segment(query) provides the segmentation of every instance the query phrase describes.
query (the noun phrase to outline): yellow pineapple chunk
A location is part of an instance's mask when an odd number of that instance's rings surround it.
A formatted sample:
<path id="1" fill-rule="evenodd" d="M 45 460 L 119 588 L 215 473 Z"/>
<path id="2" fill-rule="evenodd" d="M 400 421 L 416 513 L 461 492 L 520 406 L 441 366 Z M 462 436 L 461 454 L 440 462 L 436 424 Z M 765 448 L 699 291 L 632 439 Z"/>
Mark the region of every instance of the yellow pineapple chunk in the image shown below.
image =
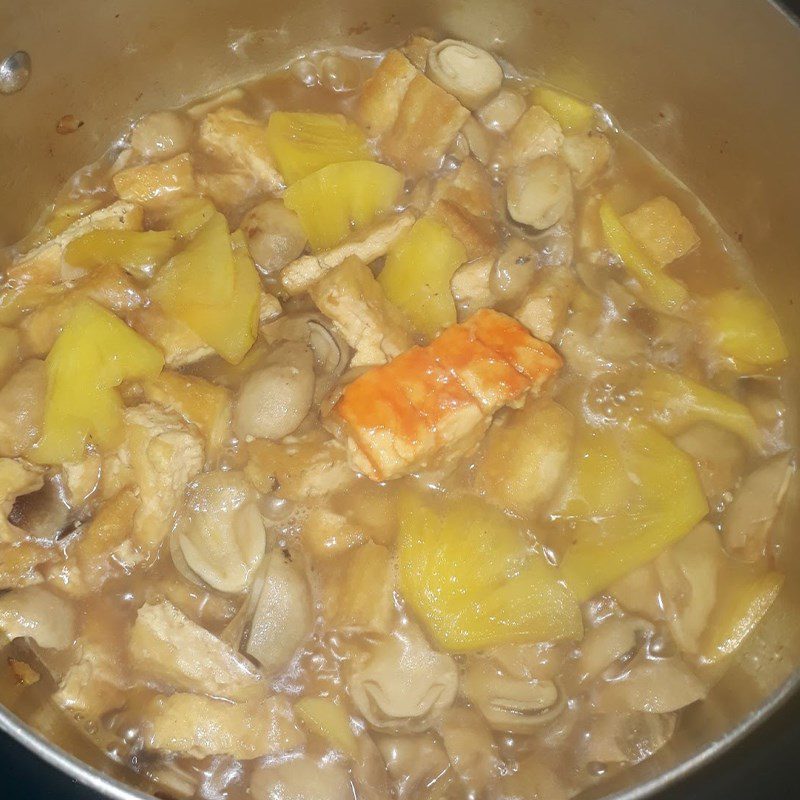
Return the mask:
<path id="1" fill-rule="evenodd" d="M 391 167 L 371 161 L 360 160 L 329 165 L 297 181 L 284 193 L 284 202 L 287 208 L 296 213 L 313 249 L 317 251 L 329 249 L 343 241 L 354 232 L 368 225 L 379 216 L 395 206 L 404 184 L 404 177 Z"/>
<path id="2" fill-rule="evenodd" d="M 726 289 L 709 299 L 705 309 L 705 318 L 712 344 L 723 358 L 729 358 L 738 371 L 746 372 L 754 368 L 774 365 L 786 359 L 789 353 L 775 318 L 768 304 L 761 298 L 742 289 Z"/>
<path id="3" fill-rule="evenodd" d="M 42 438 L 34 448 L 33 458 L 40 463 L 60 463 L 80 460 L 87 438 L 103 449 L 116 447 L 122 434 L 122 403 L 116 388 L 125 380 L 154 377 L 162 370 L 164 361 L 160 351 L 131 329 L 113 314 L 91 300 L 81 300 L 56 341 L 46 360 L 48 382 L 45 403 Z"/>
<path id="4" fill-rule="evenodd" d="M 364 134 L 358 125 L 340 114 L 330 114 L 276 111 L 271 114 L 267 128 L 267 139 L 270 150 L 280 172 L 288 185 L 330 164 L 350 161 L 369 160 L 371 156 Z"/>
<path id="5" fill-rule="evenodd" d="M 701 242 L 692 224 L 682 213 L 679 207 L 671 200 L 663 196 L 659 196 L 643 204 L 634 211 L 622 216 L 623 224 L 649 255 L 663 267 L 694 249 Z"/>
<path id="6" fill-rule="evenodd" d="M 465 652 L 513 642 L 580 639 L 583 628 L 578 602 L 563 582 L 561 572 L 531 550 L 518 525 L 495 508 L 473 497 L 450 497 L 437 501 L 434 496 L 407 492 L 400 498 L 398 547 L 400 591 L 424 623 L 437 646 L 455 652 Z"/>
<path id="7" fill-rule="evenodd" d="M 160 204 L 168 201 L 177 196 L 191 194 L 195 191 L 195 184 L 191 157 L 186 152 L 166 161 L 128 168 L 116 173 L 111 180 L 119 197 L 124 200 L 145 204 Z"/>
<path id="8" fill-rule="evenodd" d="M 135 276 L 146 277 L 154 267 L 159 266 L 168 260 L 176 249 L 177 235 L 170 231 L 139 231 L 100 229 L 92 231 L 71 241 L 64 250 L 63 258 L 70 266 L 86 270 L 90 270 L 102 265 L 111 265 L 120 267 Z"/>
<path id="9" fill-rule="evenodd" d="M 203 226 L 185 248 L 160 270 L 151 287 L 151 297 L 167 314 L 187 325 L 206 343 L 230 363 L 238 363 L 254 343 L 257 331 L 261 287 L 258 274 L 249 256 L 243 234 L 238 233 L 232 238 L 229 234 L 225 218 L 217 213 Z"/>
<path id="10" fill-rule="evenodd" d="M 453 274 L 468 258 L 464 245 L 441 223 L 430 218 L 422 218 L 391 248 L 378 280 L 388 301 L 401 309 L 417 331 L 429 338 L 457 321 L 457 311 L 450 285 Z"/>
<path id="11" fill-rule="evenodd" d="M 592 128 L 594 121 L 594 109 L 590 105 L 562 92 L 546 87 L 539 86 L 532 90 L 532 101 L 543 108 L 557 121 L 564 132 L 568 134 L 586 133 Z"/>
<path id="12" fill-rule="evenodd" d="M 321 697 L 304 697 L 294 704 L 294 709 L 301 721 L 308 731 L 325 739 L 330 746 L 339 751 L 354 758 L 358 755 L 358 744 L 350 726 L 348 715 L 341 706 L 330 699 Z"/>
<path id="13" fill-rule="evenodd" d="M 182 238 L 190 237 L 206 224 L 216 212 L 214 204 L 205 197 L 181 197 L 165 209 L 161 218 L 161 222 L 165 228 L 173 232 Z"/>

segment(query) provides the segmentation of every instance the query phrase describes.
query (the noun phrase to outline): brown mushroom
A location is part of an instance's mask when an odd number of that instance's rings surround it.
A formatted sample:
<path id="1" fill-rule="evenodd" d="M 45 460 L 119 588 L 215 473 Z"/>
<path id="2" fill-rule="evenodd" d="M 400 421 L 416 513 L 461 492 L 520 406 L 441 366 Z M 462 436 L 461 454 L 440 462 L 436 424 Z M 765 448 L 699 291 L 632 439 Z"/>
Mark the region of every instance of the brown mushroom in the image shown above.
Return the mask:
<path id="1" fill-rule="evenodd" d="M 240 226 L 246 237 L 249 251 L 258 268 L 265 274 L 276 272 L 301 255 L 307 243 L 307 237 L 296 214 L 287 208 L 281 200 L 269 199 L 251 208 L 244 217 Z"/>
<path id="2" fill-rule="evenodd" d="M 500 89 L 503 78 L 503 70 L 494 57 L 484 50 L 466 42 L 450 39 L 446 39 L 430 48 L 427 58 L 426 73 L 429 78 L 455 97 L 466 107 L 474 110 L 482 105 Z"/>
<path id="3" fill-rule="evenodd" d="M 572 208 L 572 186 L 570 172 L 565 163 L 557 157 L 547 155 L 515 168 L 508 177 L 507 190 L 507 205 L 509 214 L 515 221 L 532 227 L 538 230 L 549 228 L 565 218 Z"/>
<path id="4" fill-rule="evenodd" d="M 146 159 L 158 159 L 172 157 L 187 150 L 190 144 L 192 129 L 191 121 L 173 111 L 160 111 L 146 115 L 136 122 L 131 133 L 131 146 L 139 155 Z"/>

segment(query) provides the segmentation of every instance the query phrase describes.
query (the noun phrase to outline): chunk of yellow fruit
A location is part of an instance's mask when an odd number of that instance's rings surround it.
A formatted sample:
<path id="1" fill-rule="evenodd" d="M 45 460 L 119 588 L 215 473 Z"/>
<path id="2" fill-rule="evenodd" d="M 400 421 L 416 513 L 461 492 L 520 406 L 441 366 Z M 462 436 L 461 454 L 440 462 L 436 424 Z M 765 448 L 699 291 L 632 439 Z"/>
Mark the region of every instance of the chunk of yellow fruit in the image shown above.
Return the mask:
<path id="1" fill-rule="evenodd" d="M 54 207 L 43 222 L 38 225 L 16 244 L 16 249 L 23 254 L 49 241 L 62 232 L 79 219 L 96 210 L 102 205 L 103 200 L 93 197 L 88 197 L 69 201 Z"/>
<path id="2" fill-rule="evenodd" d="M 745 372 L 753 368 L 774 365 L 786 359 L 789 353 L 777 323 L 768 304 L 761 298 L 743 289 L 727 289 L 710 298 L 705 308 L 705 317 L 712 343 L 721 355 L 732 360 L 737 370 Z"/>
<path id="3" fill-rule="evenodd" d="M 147 276 L 151 270 L 167 261 L 175 251 L 177 244 L 177 235 L 170 231 L 142 231 L 97 229 L 73 240 L 66 246 L 62 257 L 70 266 L 90 270 L 102 265 L 117 266 L 136 276 Z"/>
<path id="4" fill-rule="evenodd" d="M 516 524 L 495 508 L 473 497 L 450 497 L 439 500 L 428 494 L 407 492 L 400 498 L 398 548 L 400 589 L 405 599 L 418 615 L 439 647 L 456 652 L 465 652 L 512 642 L 576 639 L 582 636 L 582 621 L 577 601 L 571 591 L 564 585 L 560 571 L 530 549 Z"/>
<path id="5" fill-rule="evenodd" d="M 224 217 L 217 213 L 200 229 L 184 250 L 171 259 L 157 274 L 150 289 L 151 298 L 169 315 L 186 324 L 206 343 L 230 363 L 239 363 L 254 342 L 257 333 L 260 281 L 241 233 L 232 240 Z"/>
<path id="6" fill-rule="evenodd" d="M 625 227 L 656 262 L 663 267 L 691 251 L 701 242 L 691 222 L 682 213 L 677 205 L 667 197 L 659 196 L 646 202 L 621 218 Z"/>
<path id="7" fill-rule="evenodd" d="M 712 423 L 737 435 L 753 447 L 758 448 L 762 438 L 755 420 L 748 408 L 732 398 L 680 374 L 666 370 L 654 370 L 646 372 L 638 384 L 640 402 L 643 410 L 655 425 L 671 435 L 679 433 L 688 426 L 701 422 Z"/>
<path id="8" fill-rule="evenodd" d="M 618 215 L 607 201 L 600 203 L 599 212 L 602 227 L 606 241 L 610 249 L 618 255 L 627 271 L 635 278 L 642 288 L 645 300 L 657 310 L 666 313 L 675 312 L 689 296 L 685 286 L 664 273 L 659 265 L 629 232 Z"/>
<path id="9" fill-rule="evenodd" d="M 183 238 L 192 236 L 212 218 L 216 212 L 214 204 L 205 197 L 181 197 L 165 209 L 161 219 L 166 228 Z"/>
<path id="10" fill-rule="evenodd" d="M 701 655 L 704 660 L 714 662 L 734 652 L 765 615 L 777 596 L 784 582 L 784 577 L 778 573 L 757 568 L 728 559 L 728 563 L 721 568 L 721 574 L 718 579 L 719 594 L 705 631 L 701 645 Z"/>
<path id="11" fill-rule="evenodd" d="M 364 134 L 358 125 L 340 114 L 275 111 L 270 115 L 267 128 L 267 139 L 270 151 L 280 172 L 288 185 L 330 164 L 371 159 L 371 155 Z"/>
<path id="12" fill-rule="evenodd" d="M 79 460 L 88 437 L 99 447 L 106 449 L 117 445 L 122 432 L 122 403 L 116 389 L 124 380 L 152 378 L 162 370 L 164 361 L 160 351 L 136 333 L 113 314 L 91 300 L 82 300 L 77 306 L 55 343 L 46 360 L 48 382 L 45 403 L 42 438 L 34 448 L 33 458 L 40 463 L 60 463 Z"/>
<path id="13" fill-rule="evenodd" d="M 570 542 L 563 555 L 561 566 L 564 578 L 580 600 L 584 600 L 658 555 L 667 546 L 687 534 L 708 513 L 708 506 L 691 458 L 655 429 L 638 421 L 631 421 L 630 426 L 610 429 L 585 429 L 581 431 L 573 456 L 572 472 L 553 517 L 569 523 L 568 534 Z"/>
<path id="14" fill-rule="evenodd" d="M 358 744 L 355 736 L 351 729 L 349 719 L 343 708 L 332 700 L 321 697 L 305 697 L 294 703 L 294 709 L 303 724 L 309 731 L 325 739 L 334 749 L 354 758 L 358 755 Z"/>
<path id="15" fill-rule="evenodd" d="M 0 325 L 15 325 L 28 312 L 53 300 L 64 294 L 65 286 L 61 285 L 24 284 L 19 286 L 9 287 L 0 292 Z"/>
<path id="16" fill-rule="evenodd" d="M 430 338 L 457 321 L 455 301 L 450 287 L 450 282 L 454 273 L 468 258 L 464 245 L 441 223 L 428 217 L 423 217 L 414 224 L 390 250 L 378 280 L 388 300 L 403 311 L 415 329 Z"/>
<path id="17" fill-rule="evenodd" d="M 571 134 L 584 133 L 591 129 L 594 123 L 594 109 L 590 105 L 562 92 L 547 87 L 539 86 L 533 89 L 531 96 L 533 102 L 542 107 L 557 121 L 565 133 Z"/>
<path id="18" fill-rule="evenodd" d="M 284 195 L 284 202 L 287 208 L 296 213 L 313 249 L 318 251 L 331 248 L 343 241 L 355 231 L 368 225 L 380 215 L 393 208 L 403 188 L 404 176 L 389 166 L 370 161 L 358 160 L 329 165 L 299 180 L 287 189 Z"/>

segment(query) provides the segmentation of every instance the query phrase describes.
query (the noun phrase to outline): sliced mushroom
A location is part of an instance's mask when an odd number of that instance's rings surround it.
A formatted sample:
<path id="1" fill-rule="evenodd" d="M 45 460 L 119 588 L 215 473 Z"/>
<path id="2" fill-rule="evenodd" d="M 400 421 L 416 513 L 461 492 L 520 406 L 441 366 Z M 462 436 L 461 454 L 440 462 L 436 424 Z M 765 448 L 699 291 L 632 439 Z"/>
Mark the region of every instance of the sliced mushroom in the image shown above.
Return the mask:
<path id="1" fill-rule="evenodd" d="M 184 505 L 172 534 L 171 541 L 175 543 L 189 568 L 210 586 L 222 592 L 239 593 L 246 589 L 264 556 L 266 541 L 265 527 L 257 506 L 258 495 L 241 472 L 231 471 L 213 471 L 200 476 L 190 488 Z M 176 564 L 180 570 L 181 565 L 178 557 Z"/>
<path id="2" fill-rule="evenodd" d="M 0 596 L 0 631 L 10 639 L 28 637 L 41 647 L 62 650 L 72 645 L 76 635 L 76 614 L 70 602 L 39 586 L 31 586 L 14 590 Z"/>
<path id="3" fill-rule="evenodd" d="M 637 647 L 642 644 L 644 637 L 653 631 L 653 626 L 645 620 L 630 616 L 608 618 L 587 632 L 581 644 L 578 665 L 580 680 L 593 680 L 614 663 L 627 654 L 634 652 Z"/>
<path id="4" fill-rule="evenodd" d="M 453 769 L 463 783 L 470 796 L 481 796 L 500 774 L 501 763 L 496 745 L 489 730 L 479 715 L 471 709 L 463 708 L 451 708 L 446 711 L 438 727 L 444 746 Z"/>
<path id="5" fill-rule="evenodd" d="M 564 140 L 561 150 L 562 157 L 572 172 L 573 180 L 577 189 L 585 188 L 598 176 L 602 173 L 609 161 L 612 152 L 610 143 L 607 137 L 595 131 L 589 133 L 567 136 Z"/>
<path id="6" fill-rule="evenodd" d="M 287 208 L 281 200 L 270 199 L 251 208 L 242 220 L 240 227 L 245 234 L 250 254 L 259 269 L 266 274 L 276 272 L 301 255 L 307 243 L 307 237 L 296 214 Z"/>
<path id="7" fill-rule="evenodd" d="M 270 555 L 262 584 L 254 588 L 251 598 L 254 602 L 242 642 L 242 651 L 259 663 L 264 673 L 271 674 L 285 667 L 301 645 L 311 634 L 313 627 L 313 605 L 308 583 L 298 568 L 281 551 L 277 550 Z"/>
<path id="8" fill-rule="evenodd" d="M 735 494 L 733 502 L 727 507 L 723 515 L 723 539 L 726 549 L 733 555 L 746 561 L 753 562 L 764 556 L 769 546 L 769 535 L 789 486 L 795 467 L 791 452 L 776 457 L 759 467 L 745 478 Z"/>
<path id="9" fill-rule="evenodd" d="M 353 793 L 347 769 L 336 763 L 320 763 L 306 755 L 279 763 L 263 765 L 254 771 L 251 781 L 249 794 L 255 800 L 352 800 Z"/>
<path id="10" fill-rule="evenodd" d="M 675 657 L 656 661 L 649 661 L 637 658 L 626 674 L 598 686 L 595 691 L 594 704 L 598 711 L 606 713 L 611 712 L 643 711 L 649 713 L 663 713 L 676 711 L 705 697 L 708 689 L 681 659 Z"/>
<path id="11" fill-rule="evenodd" d="M 565 699 L 556 684 L 550 680 L 531 680 L 507 674 L 493 660 L 477 657 L 469 661 L 462 680 L 462 689 L 467 698 L 478 708 L 492 729 L 516 733 L 526 733 L 551 720 L 563 710 Z"/>
<path id="12" fill-rule="evenodd" d="M 429 787 L 444 775 L 450 765 L 449 757 L 443 747 L 431 733 L 411 736 L 387 736 L 379 738 L 377 742 L 398 797 L 404 800 L 420 796 L 423 790 Z"/>
<path id="13" fill-rule="evenodd" d="M 241 387 L 234 407 L 233 422 L 235 433 L 242 438 L 249 437 L 271 439 L 280 439 L 296 430 L 311 408 L 314 398 L 314 361 L 312 351 L 307 345 L 296 342 L 284 342 L 276 347 L 270 354 L 261 368 L 247 377 Z"/>
<path id="14" fill-rule="evenodd" d="M 455 96 L 464 106 L 473 110 L 478 108 L 499 91 L 503 78 L 503 70 L 494 57 L 484 50 L 466 42 L 450 39 L 446 39 L 433 46 L 428 52 L 426 71 L 427 76 L 444 89 Z"/>
<path id="15" fill-rule="evenodd" d="M 388 638 L 373 645 L 367 657 L 353 666 L 347 682 L 351 696 L 359 711 L 371 725 L 380 730 L 421 731 L 430 727 L 443 710 L 449 707 L 455 699 L 458 682 L 457 666 L 450 656 L 432 650 L 422 634 L 417 628 L 409 624 L 401 628 Z"/>
<path id="16" fill-rule="evenodd" d="M 495 261 L 489 279 L 489 287 L 491 291 L 503 300 L 513 300 L 521 297 L 533 282 L 537 267 L 537 260 L 535 251 L 531 243 L 519 237 L 512 237 L 505 245 Z"/>
<path id="17" fill-rule="evenodd" d="M 572 186 L 570 172 L 565 163 L 557 157 L 546 155 L 516 168 L 509 175 L 507 185 L 507 205 L 510 216 L 516 221 L 539 230 L 549 228 L 565 218 L 572 208 Z"/>
<path id="18" fill-rule="evenodd" d="M 192 125 L 190 121 L 176 112 L 170 111 L 160 111 L 146 115 L 136 122 L 131 133 L 131 146 L 138 154 L 147 159 L 159 159 L 171 157 L 186 151 L 189 147 L 192 133 Z"/>
<path id="19" fill-rule="evenodd" d="M 487 128 L 503 134 L 507 133 L 515 126 L 526 110 L 526 103 L 524 97 L 513 89 L 502 88 L 497 94 L 478 110 L 476 116 Z"/>

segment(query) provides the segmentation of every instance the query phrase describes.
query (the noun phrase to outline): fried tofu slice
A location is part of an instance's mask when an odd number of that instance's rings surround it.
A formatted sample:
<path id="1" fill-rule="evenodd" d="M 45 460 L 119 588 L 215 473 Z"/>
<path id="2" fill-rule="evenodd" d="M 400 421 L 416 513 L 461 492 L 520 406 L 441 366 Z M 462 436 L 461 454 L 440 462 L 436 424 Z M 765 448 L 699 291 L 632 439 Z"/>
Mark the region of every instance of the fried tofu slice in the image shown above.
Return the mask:
<path id="1" fill-rule="evenodd" d="M 199 133 L 199 145 L 205 152 L 214 157 L 230 172 L 242 172 L 256 179 L 261 189 L 271 192 L 279 192 L 283 186 L 282 179 L 274 164 L 267 142 L 267 126 L 236 109 L 223 107 L 208 113 L 201 123 Z"/>
<path id="2" fill-rule="evenodd" d="M 421 74 L 409 60 L 398 50 L 390 50 L 375 72 L 365 83 L 361 93 L 357 112 L 358 120 L 369 136 L 380 138 L 391 130 L 398 116 L 401 103 L 412 80 Z"/>
<path id="3" fill-rule="evenodd" d="M 470 113 L 458 100 L 420 73 L 411 82 L 399 106 L 397 118 L 392 128 L 381 140 L 381 150 L 390 162 L 413 177 L 418 177 L 439 167 L 443 157 Z"/>
<path id="4" fill-rule="evenodd" d="M 312 299 L 320 310 L 333 321 L 345 340 L 355 351 L 350 363 L 351 367 L 383 364 L 410 348 L 413 343 L 406 321 L 401 312 L 388 301 L 369 267 L 356 257 L 350 257 L 322 277 L 309 291 Z"/>
<path id="5" fill-rule="evenodd" d="M 168 160 L 128 168 L 116 173 L 112 179 L 112 183 L 119 197 L 125 201 L 139 203 L 143 205 L 158 205 L 170 201 L 176 197 L 193 194 L 196 189 L 191 156 L 187 153 L 182 153 Z"/>
<path id="6" fill-rule="evenodd" d="M 107 229 L 124 230 L 141 230 L 143 221 L 143 210 L 141 206 L 124 200 L 120 200 L 78 219 L 63 231 L 48 241 L 17 257 L 7 271 L 7 278 L 20 283 L 56 283 L 62 281 L 62 255 L 65 247 L 72 241 L 93 230 Z"/>
<path id="7" fill-rule="evenodd" d="M 324 275 L 342 263 L 349 257 L 354 256 L 367 264 L 386 254 L 392 246 L 415 222 L 415 216 L 411 211 L 406 212 L 382 219 L 336 247 L 324 252 L 300 257 L 286 266 L 280 274 L 281 285 L 289 295 L 297 295 L 306 291 Z"/>
<path id="8" fill-rule="evenodd" d="M 178 693 L 168 696 L 158 696 L 144 709 L 145 727 L 145 745 L 146 749 L 164 751 L 198 759 L 224 754 L 240 761 L 276 755 L 299 748 L 305 743 L 305 737 L 295 721 L 291 705 L 287 699 L 281 696 L 267 697 L 258 702 L 235 704 L 194 694 Z"/>
<path id="9" fill-rule="evenodd" d="M 539 391 L 544 383 L 561 369 L 562 360 L 550 345 L 536 340 L 515 320 L 491 309 L 482 309 L 464 324 L 451 326 L 427 347 L 411 349 L 385 366 L 374 368 L 348 385 L 329 415 L 346 440 L 351 466 L 373 480 L 384 481 L 429 467 L 444 449 L 461 454 L 461 442 L 477 443 L 475 432 L 481 433 L 493 414 L 502 406 L 522 402 L 529 393 Z"/>
<path id="10" fill-rule="evenodd" d="M 662 267 L 685 255 L 699 245 L 700 239 L 692 223 L 682 213 L 679 207 L 667 197 L 659 196 L 644 203 L 634 211 L 622 216 L 623 224 L 633 236 L 656 261 Z"/>

